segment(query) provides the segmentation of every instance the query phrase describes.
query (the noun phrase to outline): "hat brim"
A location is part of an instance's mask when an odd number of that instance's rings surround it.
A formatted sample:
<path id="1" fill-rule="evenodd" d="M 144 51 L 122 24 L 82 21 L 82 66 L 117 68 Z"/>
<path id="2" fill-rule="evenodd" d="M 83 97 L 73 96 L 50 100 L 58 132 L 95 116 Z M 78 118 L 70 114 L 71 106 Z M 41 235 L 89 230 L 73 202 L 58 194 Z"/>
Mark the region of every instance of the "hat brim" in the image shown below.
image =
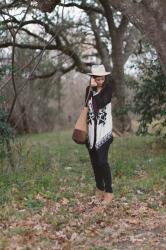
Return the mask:
<path id="1" fill-rule="evenodd" d="M 88 75 L 93 76 L 103 76 L 111 74 L 111 72 L 106 72 L 102 73 L 97 73 L 95 74 L 91 73 L 87 73 Z"/>

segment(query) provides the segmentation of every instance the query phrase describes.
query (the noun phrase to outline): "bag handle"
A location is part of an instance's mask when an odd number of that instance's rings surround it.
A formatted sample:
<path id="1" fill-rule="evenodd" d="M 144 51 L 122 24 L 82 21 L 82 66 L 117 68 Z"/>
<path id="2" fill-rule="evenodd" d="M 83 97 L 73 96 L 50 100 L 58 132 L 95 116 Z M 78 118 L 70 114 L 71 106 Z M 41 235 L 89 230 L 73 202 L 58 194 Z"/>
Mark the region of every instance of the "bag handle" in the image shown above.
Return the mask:
<path id="1" fill-rule="evenodd" d="M 91 79 L 90 77 L 89 85 L 89 89 L 88 93 L 85 103 L 84 107 L 85 106 L 87 106 L 88 98 L 89 100 L 90 93 L 92 89 L 91 83 Z"/>

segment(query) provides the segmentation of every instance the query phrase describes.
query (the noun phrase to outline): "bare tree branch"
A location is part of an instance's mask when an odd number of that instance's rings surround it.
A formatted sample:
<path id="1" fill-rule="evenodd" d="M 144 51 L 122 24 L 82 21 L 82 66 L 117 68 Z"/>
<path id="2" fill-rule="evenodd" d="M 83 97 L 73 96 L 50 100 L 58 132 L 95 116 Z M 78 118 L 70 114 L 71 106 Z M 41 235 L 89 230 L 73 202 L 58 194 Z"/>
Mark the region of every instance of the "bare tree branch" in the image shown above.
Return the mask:
<path id="1" fill-rule="evenodd" d="M 15 7 L 18 3 L 19 1 L 18 0 L 14 0 L 13 2 L 8 4 L 6 3 L 0 3 L 0 11 L 6 9 L 10 9 L 8 8 Z"/>
<path id="2" fill-rule="evenodd" d="M 15 65 L 15 49 L 16 37 L 18 32 L 21 27 L 21 25 L 24 21 L 26 17 L 29 10 L 30 5 L 31 1 L 32 0 L 29 0 L 28 5 L 28 6 L 22 19 L 17 29 L 16 28 L 16 32 L 13 28 L 9 28 L 8 24 L 6 23 L 7 26 L 11 34 L 13 40 L 12 43 L 12 77 L 11 75 L 12 82 L 14 93 L 14 98 L 8 115 L 7 122 L 9 121 L 13 111 L 17 98 L 18 94 L 17 96 L 17 91 L 15 79 L 14 67 Z"/>
<path id="3" fill-rule="evenodd" d="M 112 9 L 110 5 L 109 5 L 107 1 L 103 0 L 100 0 L 100 2 L 102 5 L 104 9 L 106 18 L 107 20 L 108 25 L 109 29 L 110 36 L 113 37 L 116 31 L 116 27 L 114 21 Z"/>
<path id="4" fill-rule="evenodd" d="M 24 89 L 25 85 L 36 69 L 39 64 L 41 59 L 44 52 L 47 47 L 47 45 L 50 45 L 57 35 L 57 33 L 54 34 L 54 35 L 45 46 L 41 52 L 40 51 L 40 56 L 38 61 L 35 65 L 29 76 L 27 80 L 19 91 L 16 91 L 16 87 L 14 75 L 14 55 L 16 44 L 16 36 L 19 30 L 20 29 L 25 18 L 29 8 L 29 4 L 28 6 L 24 16 L 21 21 L 18 28 L 17 27 L 16 33 L 14 30 L 13 34 L 11 31 L 12 38 L 13 36 L 12 51 L 12 77 L 11 77 L 13 85 L 15 95 L 12 103 L 11 108 L 9 112 L 8 119 L 7 118 L 8 122 L 10 118 L 14 108 L 17 98 L 22 91 Z M 62 13 L 62 19 L 63 17 L 63 11 Z M 7 22 L 6 25 L 8 25 Z"/>
<path id="5" fill-rule="evenodd" d="M 110 68 L 110 57 L 109 52 L 104 42 L 102 41 L 100 33 L 101 32 L 100 27 L 97 26 L 96 21 L 96 16 L 93 14 L 89 14 L 89 19 L 92 27 L 92 31 L 93 30 L 96 42 L 96 48 L 99 54 L 101 59 L 107 70 L 111 69 Z"/>
<path id="6" fill-rule="evenodd" d="M 53 71 L 46 74 L 37 75 L 33 75 L 30 79 L 30 80 L 41 79 L 49 78 L 56 74 L 59 70 L 60 71 L 64 74 L 65 74 L 72 70 L 72 68 L 73 70 L 75 66 L 74 62 L 72 65 L 66 68 L 63 67 L 59 68 L 59 64 L 55 69 L 54 71 L 53 69 Z"/>
<path id="7" fill-rule="evenodd" d="M 118 32 L 123 33 L 124 34 L 127 28 L 127 26 L 129 23 L 129 21 L 126 16 L 122 16 L 122 19 L 120 24 L 118 28 Z"/>
<path id="8" fill-rule="evenodd" d="M 37 50 L 37 49 L 41 50 L 45 49 L 45 45 L 35 44 L 37 45 L 31 44 L 23 44 L 15 43 L 15 47 L 17 47 L 23 49 L 28 49 Z M 0 43 L 0 48 L 5 48 L 10 47 L 12 46 L 12 42 L 7 42 L 5 43 Z M 55 50 L 59 48 L 55 45 L 51 45 L 51 44 L 47 46 L 47 50 Z M 48 45 L 48 42 L 47 43 Z"/>
<path id="9" fill-rule="evenodd" d="M 63 4 L 59 4 L 60 6 L 69 7 L 76 7 L 80 9 L 85 10 L 87 13 L 87 11 L 89 12 L 93 12 L 98 13 L 104 15 L 104 12 L 102 8 L 94 6 L 93 5 L 82 2 L 81 4 L 77 4 L 77 3 L 72 2 L 70 3 Z"/>

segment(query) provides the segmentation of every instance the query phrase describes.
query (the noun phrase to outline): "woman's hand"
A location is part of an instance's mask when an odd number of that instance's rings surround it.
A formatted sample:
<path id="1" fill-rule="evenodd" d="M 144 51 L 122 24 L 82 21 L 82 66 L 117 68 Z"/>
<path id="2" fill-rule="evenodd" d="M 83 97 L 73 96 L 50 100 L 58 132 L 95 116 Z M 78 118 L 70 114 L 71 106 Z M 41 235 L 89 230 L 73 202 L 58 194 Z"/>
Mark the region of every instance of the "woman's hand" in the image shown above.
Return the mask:
<path id="1" fill-rule="evenodd" d="M 91 76 L 90 84 L 92 87 L 97 86 L 97 83 L 96 83 L 94 78 L 92 77 Z"/>

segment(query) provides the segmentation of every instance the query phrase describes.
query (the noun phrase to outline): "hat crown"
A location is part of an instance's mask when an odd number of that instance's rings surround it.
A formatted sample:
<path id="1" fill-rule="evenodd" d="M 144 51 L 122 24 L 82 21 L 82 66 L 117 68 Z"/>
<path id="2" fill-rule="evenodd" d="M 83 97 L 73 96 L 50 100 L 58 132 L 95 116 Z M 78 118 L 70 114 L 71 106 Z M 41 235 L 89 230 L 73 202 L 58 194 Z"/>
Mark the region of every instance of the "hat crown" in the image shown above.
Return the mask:
<path id="1" fill-rule="evenodd" d="M 91 75 L 95 75 L 99 76 L 106 75 L 110 74 L 110 72 L 106 72 L 105 68 L 103 64 L 99 65 L 92 65 L 91 70 L 90 76 Z"/>
<path id="2" fill-rule="evenodd" d="M 100 72 L 98 71 L 102 72 L 105 72 L 105 68 L 104 65 L 93 65 L 91 71 L 94 72 Z"/>

